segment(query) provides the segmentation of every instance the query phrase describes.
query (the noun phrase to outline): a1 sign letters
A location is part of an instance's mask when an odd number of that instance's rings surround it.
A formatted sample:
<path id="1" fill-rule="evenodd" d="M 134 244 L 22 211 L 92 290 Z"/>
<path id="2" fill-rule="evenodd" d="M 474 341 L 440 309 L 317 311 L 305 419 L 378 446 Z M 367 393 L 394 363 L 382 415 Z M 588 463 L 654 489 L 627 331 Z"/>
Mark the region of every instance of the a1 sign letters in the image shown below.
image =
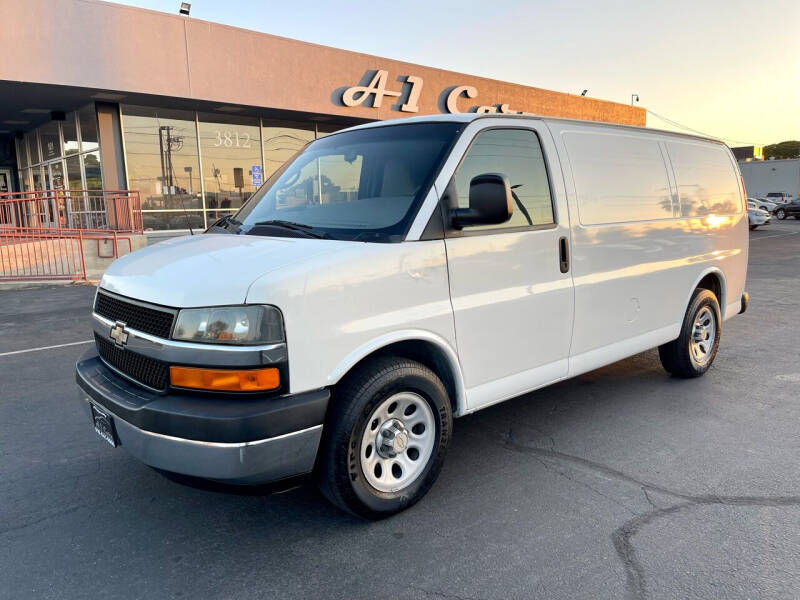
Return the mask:
<path id="1" fill-rule="evenodd" d="M 363 106 L 371 108 L 381 108 L 384 97 L 399 98 L 403 95 L 403 90 L 393 90 L 387 89 L 389 74 L 387 70 L 376 70 L 367 85 L 349 87 L 342 93 L 342 103 L 348 107 L 354 107 Z M 446 98 L 445 107 L 447 112 L 452 113 L 468 112 L 487 113 L 522 114 L 520 111 L 512 110 L 507 103 L 475 106 L 463 111 L 459 109 L 458 102 L 460 98 L 477 98 L 478 92 L 475 87 L 467 85 L 461 85 L 452 87 Z M 419 113 L 419 101 L 423 86 L 423 78 L 407 74 L 404 84 L 408 93 L 406 101 L 398 107 L 401 112 Z"/>
<path id="2" fill-rule="evenodd" d="M 342 98 L 343 105 L 350 107 L 360 106 L 372 95 L 371 107 L 376 108 L 381 107 L 384 96 L 395 97 L 400 97 L 403 92 L 387 90 L 388 70 L 378 70 L 367 86 L 353 86 L 344 91 Z M 406 76 L 406 85 L 410 86 L 407 102 L 400 106 L 400 111 L 414 113 L 419 112 L 418 101 L 423 85 L 422 77 Z"/>

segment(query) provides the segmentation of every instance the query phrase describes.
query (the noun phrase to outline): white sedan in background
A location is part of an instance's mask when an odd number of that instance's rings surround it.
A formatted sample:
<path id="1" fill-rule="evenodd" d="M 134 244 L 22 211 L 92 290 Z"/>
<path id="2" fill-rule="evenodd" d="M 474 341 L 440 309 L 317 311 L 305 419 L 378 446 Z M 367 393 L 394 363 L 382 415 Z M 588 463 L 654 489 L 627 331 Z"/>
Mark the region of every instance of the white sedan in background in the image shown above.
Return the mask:
<path id="1" fill-rule="evenodd" d="M 769 223 L 771 219 L 770 213 L 763 209 L 758 207 L 758 205 L 752 200 L 748 199 L 747 206 L 748 204 L 748 213 L 749 229 L 754 230 L 758 227 Z"/>
<path id="2" fill-rule="evenodd" d="M 777 204 L 773 202 L 768 201 L 761 198 L 748 198 L 748 203 L 750 202 L 755 203 L 757 207 L 767 211 L 768 213 L 773 214 L 775 209 L 777 208 Z"/>

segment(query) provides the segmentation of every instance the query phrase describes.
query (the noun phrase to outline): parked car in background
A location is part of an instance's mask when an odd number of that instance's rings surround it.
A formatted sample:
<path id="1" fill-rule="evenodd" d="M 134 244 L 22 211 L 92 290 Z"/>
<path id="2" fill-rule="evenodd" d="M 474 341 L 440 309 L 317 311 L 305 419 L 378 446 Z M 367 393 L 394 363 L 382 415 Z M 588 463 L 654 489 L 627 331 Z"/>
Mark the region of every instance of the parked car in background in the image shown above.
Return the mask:
<path id="1" fill-rule="evenodd" d="M 758 207 L 756 203 L 748 199 L 747 205 L 748 209 L 748 215 L 749 229 L 754 230 L 760 226 L 768 224 L 771 218 L 769 212 Z"/>
<path id="2" fill-rule="evenodd" d="M 778 205 L 773 202 L 768 201 L 762 198 L 748 198 L 747 201 L 755 203 L 758 208 L 765 210 L 769 213 L 772 214 L 777 206 Z"/>
<path id="3" fill-rule="evenodd" d="M 788 204 L 784 204 L 780 206 L 776 209 L 775 214 L 778 219 L 782 220 L 788 217 L 792 216 L 797 219 L 800 219 L 800 199 L 796 199 Z"/>
<path id="4" fill-rule="evenodd" d="M 766 195 L 766 200 L 778 204 L 788 204 L 794 199 L 792 195 L 787 192 L 783 191 L 781 192 L 771 192 Z"/>

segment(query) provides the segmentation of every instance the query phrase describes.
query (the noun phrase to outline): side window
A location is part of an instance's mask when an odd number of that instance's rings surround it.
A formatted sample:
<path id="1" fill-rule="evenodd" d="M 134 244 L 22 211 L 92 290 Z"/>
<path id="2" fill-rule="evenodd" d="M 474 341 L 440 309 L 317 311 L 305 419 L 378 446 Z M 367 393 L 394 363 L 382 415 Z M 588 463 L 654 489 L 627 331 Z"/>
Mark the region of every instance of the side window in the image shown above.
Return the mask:
<path id="1" fill-rule="evenodd" d="M 474 177 L 486 173 L 501 173 L 507 176 L 515 196 L 513 215 L 508 222 L 497 225 L 467 227 L 464 231 L 514 228 L 535 225 L 549 225 L 554 223 L 553 207 L 541 145 L 535 132 L 524 129 L 495 129 L 482 132 L 477 136 L 455 175 L 458 204 L 459 208 L 467 208 L 470 183 Z"/>

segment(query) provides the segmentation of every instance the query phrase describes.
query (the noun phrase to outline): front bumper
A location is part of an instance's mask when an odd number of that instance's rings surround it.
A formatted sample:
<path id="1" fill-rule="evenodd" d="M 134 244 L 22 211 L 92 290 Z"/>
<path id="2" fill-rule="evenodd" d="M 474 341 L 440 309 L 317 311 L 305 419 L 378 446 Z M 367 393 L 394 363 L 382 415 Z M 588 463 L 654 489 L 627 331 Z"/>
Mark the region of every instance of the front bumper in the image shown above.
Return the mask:
<path id="1" fill-rule="evenodd" d="M 260 484 L 310 472 L 313 468 L 322 432 L 322 426 L 330 394 L 325 389 L 299 394 L 268 398 L 154 393 L 129 382 L 116 374 L 101 361 L 95 349 L 83 353 L 76 366 L 76 380 L 81 391 L 80 397 L 88 412 L 91 402 L 112 416 L 120 445 L 145 464 L 171 472 L 232 483 Z"/>

